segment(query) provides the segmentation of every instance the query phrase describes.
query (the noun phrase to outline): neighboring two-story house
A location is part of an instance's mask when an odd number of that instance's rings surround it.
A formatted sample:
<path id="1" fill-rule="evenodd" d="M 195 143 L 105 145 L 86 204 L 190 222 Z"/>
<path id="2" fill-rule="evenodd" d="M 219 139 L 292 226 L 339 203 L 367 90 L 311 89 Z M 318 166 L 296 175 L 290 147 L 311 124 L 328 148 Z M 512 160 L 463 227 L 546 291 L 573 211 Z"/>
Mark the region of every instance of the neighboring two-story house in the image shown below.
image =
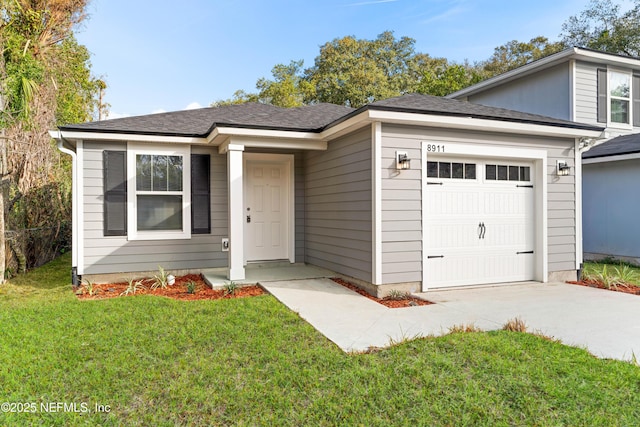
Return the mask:
<path id="1" fill-rule="evenodd" d="M 586 259 L 596 259 L 608 256 L 640 262 L 640 228 L 637 222 L 640 200 L 637 186 L 640 181 L 640 59 L 579 48 L 570 48 L 482 82 L 452 94 L 447 97 L 484 105 L 504 108 L 606 127 L 601 140 L 584 140 L 581 144 L 583 164 L 570 165 L 569 173 L 575 176 L 576 194 L 576 231 L 583 227 L 583 251 Z M 549 235 L 554 236 L 554 231 L 549 229 Z"/>

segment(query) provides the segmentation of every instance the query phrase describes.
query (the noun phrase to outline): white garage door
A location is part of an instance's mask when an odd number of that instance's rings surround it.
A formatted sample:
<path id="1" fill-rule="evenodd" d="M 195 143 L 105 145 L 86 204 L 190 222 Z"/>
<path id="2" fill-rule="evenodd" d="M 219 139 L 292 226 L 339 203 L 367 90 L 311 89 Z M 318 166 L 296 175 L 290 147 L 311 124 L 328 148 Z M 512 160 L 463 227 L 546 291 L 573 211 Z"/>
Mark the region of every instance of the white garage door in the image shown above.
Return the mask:
<path id="1" fill-rule="evenodd" d="M 431 157 L 427 163 L 427 190 L 425 245 L 426 288 L 533 280 L 535 262 L 534 177 L 533 163 L 501 160 L 448 159 Z"/>

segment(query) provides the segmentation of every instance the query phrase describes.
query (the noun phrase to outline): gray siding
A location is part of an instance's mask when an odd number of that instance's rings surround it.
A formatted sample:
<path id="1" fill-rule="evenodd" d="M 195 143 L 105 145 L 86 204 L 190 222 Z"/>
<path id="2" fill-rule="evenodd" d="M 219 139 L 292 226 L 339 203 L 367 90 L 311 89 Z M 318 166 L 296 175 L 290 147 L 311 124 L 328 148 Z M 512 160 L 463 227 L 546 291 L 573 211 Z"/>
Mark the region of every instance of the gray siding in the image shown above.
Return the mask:
<path id="1" fill-rule="evenodd" d="M 571 119 L 570 73 L 569 64 L 565 63 L 538 72 L 532 75 L 525 76 L 497 87 L 475 95 L 469 96 L 468 101 L 475 103 L 543 115 L 567 120 Z"/>
<path id="2" fill-rule="evenodd" d="M 606 66 L 599 66 L 596 64 L 577 61 L 575 71 L 575 121 L 590 124 L 598 125 L 597 118 L 597 68 L 606 68 Z"/>
<path id="3" fill-rule="evenodd" d="M 306 234 L 305 255 L 306 262 L 366 281 L 372 282 L 372 234 L 371 131 L 368 129 L 330 142 L 327 151 L 307 153 L 305 157 L 305 206 L 306 210 L 305 227 Z"/>
<path id="4" fill-rule="evenodd" d="M 561 159 L 566 160 L 575 172 L 573 140 L 549 139 L 498 134 L 487 134 L 437 129 L 383 125 L 382 170 L 382 228 L 383 232 L 382 251 L 382 275 L 384 284 L 422 281 L 421 174 L 421 142 L 426 138 L 440 138 L 444 142 L 448 141 L 461 143 L 502 145 L 523 148 L 546 149 L 548 156 L 547 178 L 548 184 L 548 272 L 575 270 L 575 238 L 576 234 L 575 217 L 575 175 L 560 177 L 555 174 L 556 160 Z M 410 170 L 396 173 L 394 162 L 395 150 L 406 150 L 412 160 Z"/>
<path id="5" fill-rule="evenodd" d="M 106 149 L 115 150 L 126 150 L 126 144 L 85 142 L 83 151 L 84 161 L 81 166 L 83 171 L 83 205 L 84 221 L 82 225 L 84 234 L 83 242 L 84 250 L 84 274 L 114 273 L 156 270 L 159 264 L 167 269 L 191 269 L 221 267 L 227 266 L 227 253 L 221 251 L 221 238 L 227 236 L 227 188 L 226 157 L 217 154 L 217 150 L 210 150 L 194 147 L 192 152 L 211 153 L 211 227 L 212 231 L 210 235 L 193 235 L 190 240 L 178 240 L 128 241 L 126 236 L 103 236 L 103 176 L 102 151 Z"/>
<path id="6" fill-rule="evenodd" d="M 584 252 L 591 254 L 609 255 L 623 257 L 640 258 L 640 226 L 638 226 L 638 212 L 640 212 L 640 199 L 637 188 L 640 180 L 640 159 L 602 163 L 588 164 L 584 165 L 583 194 L 583 207 Z"/>

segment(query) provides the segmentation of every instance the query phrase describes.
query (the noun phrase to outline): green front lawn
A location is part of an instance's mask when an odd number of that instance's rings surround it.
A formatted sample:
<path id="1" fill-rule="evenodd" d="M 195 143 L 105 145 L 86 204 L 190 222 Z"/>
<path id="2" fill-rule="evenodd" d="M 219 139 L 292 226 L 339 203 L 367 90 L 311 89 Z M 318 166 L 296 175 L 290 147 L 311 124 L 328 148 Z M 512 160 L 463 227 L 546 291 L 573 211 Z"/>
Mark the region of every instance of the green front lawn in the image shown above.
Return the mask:
<path id="1" fill-rule="evenodd" d="M 373 354 L 346 355 L 271 296 L 234 300 L 182 302 L 147 295 L 96 301 L 77 301 L 69 287 L 69 257 L 65 257 L 0 288 L 0 402 L 36 404 L 38 414 L 0 412 L 0 425 L 242 425 L 622 425 L 640 425 L 640 368 L 625 362 L 599 360 L 580 350 L 527 334 L 510 332 L 460 333 L 408 342 Z M 52 406 L 57 412 L 42 413 L 40 403 L 76 403 L 79 412 L 86 406 L 92 413 L 65 412 L 63 407 Z M 94 413 L 96 403 L 110 406 L 109 413 Z"/>

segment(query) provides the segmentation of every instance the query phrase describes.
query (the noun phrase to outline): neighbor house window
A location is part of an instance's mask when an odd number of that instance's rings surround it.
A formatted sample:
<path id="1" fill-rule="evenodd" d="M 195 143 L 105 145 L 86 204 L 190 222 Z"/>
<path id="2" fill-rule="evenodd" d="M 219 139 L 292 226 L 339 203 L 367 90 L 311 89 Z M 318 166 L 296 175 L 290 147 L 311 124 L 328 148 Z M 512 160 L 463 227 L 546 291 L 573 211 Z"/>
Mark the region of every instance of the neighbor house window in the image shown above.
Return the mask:
<path id="1" fill-rule="evenodd" d="M 631 126 L 640 127 L 640 76 L 629 72 L 603 69 L 597 69 L 597 121 L 614 127 L 618 125 L 625 127 Z"/>
<path id="2" fill-rule="evenodd" d="M 613 71 L 609 71 L 609 89 L 610 121 L 613 123 L 630 124 L 631 85 L 631 74 Z"/>
<path id="3" fill-rule="evenodd" d="M 129 206 L 128 235 L 130 239 L 190 238 L 191 232 L 191 215 L 189 211 L 190 201 L 190 148 L 151 148 L 130 144 L 128 152 L 129 170 L 128 191 L 128 200 Z M 131 172 L 135 172 L 135 176 L 131 176 Z"/>

